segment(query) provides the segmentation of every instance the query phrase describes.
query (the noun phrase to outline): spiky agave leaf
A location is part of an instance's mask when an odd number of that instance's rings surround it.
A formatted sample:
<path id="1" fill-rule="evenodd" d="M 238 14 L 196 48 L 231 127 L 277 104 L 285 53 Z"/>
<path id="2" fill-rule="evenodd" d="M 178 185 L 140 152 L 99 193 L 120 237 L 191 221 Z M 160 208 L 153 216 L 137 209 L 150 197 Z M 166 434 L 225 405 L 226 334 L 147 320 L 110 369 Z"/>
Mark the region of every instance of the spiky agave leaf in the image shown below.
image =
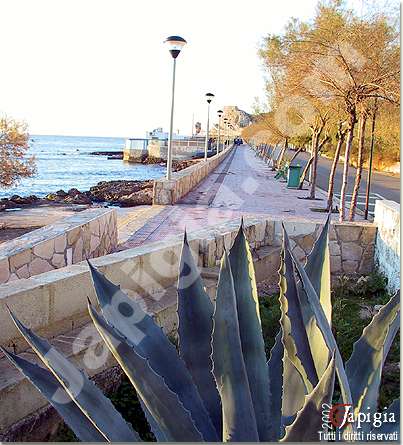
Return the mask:
<path id="1" fill-rule="evenodd" d="M 89 312 L 92 320 L 96 328 L 115 358 L 130 380 L 164 436 L 168 441 L 177 442 L 185 441 L 194 442 L 203 441 L 202 436 L 194 424 L 190 414 L 184 407 L 176 394 L 172 392 L 164 382 L 164 378 L 153 371 L 150 366 L 146 358 L 142 357 L 136 352 L 134 347 L 112 326 L 99 314 L 94 309 L 89 303 Z"/>
<path id="2" fill-rule="evenodd" d="M 329 212 L 325 223 L 310 253 L 307 258 L 307 262 L 305 266 L 305 270 L 319 298 L 326 316 L 330 325 L 332 316 L 331 293 L 330 260 L 329 243 L 329 234 L 331 215 Z"/>
<path id="3" fill-rule="evenodd" d="M 95 385 L 82 371 L 78 369 L 58 351 L 44 339 L 38 336 L 20 322 L 14 314 L 10 311 L 11 316 L 18 329 L 44 364 L 53 374 L 70 397 L 77 405 L 83 413 L 99 432 L 104 436 L 107 441 L 127 442 L 140 441 L 138 434 L 130 427 L 115 408 L 112 403 Z"/>
<path id="4" fill-rule="evenodd" d="M 159 425 L 149 411 L 141 397 L 137 394 L 138 395 L 138 399 L 151 431 L 154 435 L 157 442 L 168 442 L 168 441 L 165 435 L 162 431 Z"/>
<path id="5" fill-rule="evenodd" d="M 310 305 L 314 313 L 316 322 L 326 342 L 326 345 L 329 350 L 335 351 L 335 356 L 336 370 L 342 394 L 343 403 L 352 405 L 352 398 L 348 380 L 344 367 L 341 355 L 332 331 L 321 304 L 320 303 L 318 296 L 304 269 L 291 251 L 290 252 L 298 273 L 301 279 L 301 282 L 304 287 Z"/>
<path id="6" fill-rule="evenodd" d="M 270 388 L 267 367 L 267 361 L 261 324 L 257 289 L 252 255 L 243 228 L 242 222 L 229 253 L 229 258 L 234 284 L 237 308 L 239 328 L 243 357 L 247 373 L 248 379 L 260 441 L 270 441 L 270 424 L 272 416 L 270 409 Z"/>
<path id="7" fill-rule="evenodd" d="M 370 412 L 371 414 L 376 413 L 383 365 L 400 325 L 400 292 L 398 292 L 379 311 L 373 318 L 369 325 L 364 328 L 362 335 L 358 341 L 354 343 L 352 355 L 346 364 L 346 373 L 350 384 L 354 407 L 357 412 Z M 370 425 L 366 422 L 362 429 L 365 432 L 369 431 Z"/>
<path id="8" fill-rule="evenodd" d="M 280 293 L 279 298 L 281 312 L 280 323 L 282 335 L 282 342 L 284 351 L 283 358 L 282 410 L 280 437 L 284 435 L 284 428 L 294 420 L 297 413 L 303 406 L 305 395 L 311 391 L 314 387 L 308 377 L 307 373 L 301 361 L 306 358 L 308 372 L 310 369 L 313 376 L 312 357 L 304 355 L 307 346 L 306 335 L 298 304 L 298 296 L 295 282 L 294 271 L 291 258 L 288 250 L 289 244 L 287 235 L 283 225 L 283 245 L 281 253 L 281 262 L 279 272 L 280 279 L 279 284 Z M 296 342 L 298 342 L 299 350 L 297 350 Z M 309 368 L 309 361 L 311 364 Z"/>
<path id="9" fill-rule="evenodd" d="M 284 350 L 283 363 L 283 376 L 282 393 L 281 416 L 281 422 L 280 437 L 283 437 L 285 432 L 285 427 L 289 425 L 294 421 L 298 411 L 303 407 L 305 397 L 309 392 L 304 383 L 304 378 L 299 371 L 292 360 L 289 357 L 286 350 Z"/>
<path id="10" fill-rule="evenodd" d="M 291 425 L 287 427 L 285 436 L 282 441 L 287 442 L 318 442 L 320 439 L 318 432 L 322 430 L 322 405 L 331 403 L 334 388 L 335 366 L 335 359 L 333 357 L 326 370 L 317 385 L 310 394 L 306 396 L 303 408 L 299 411 L 295 420 Z"/>
<path id="11" fill-rule="evenodd" d="M 281 436 L 281 424 L 282 402 L 283 374 L 283 362 L 284 348 L 282 340 L 282 330 L 280 326 L 280 329 L 276 336 L 274 345 L 271 351 L 270 358 L 268 362 L 268 369 L 270 393 L 270 404 L 271 420 L 269 425 L 270 429 L 270 441 L 278 441 Z"/>
<path id="12" fill-rule="evenodd" d="M 227 253 L 225 252 L 221 262 L 213 320 L 212 348 L 213 372 L 221 398 L 223 414 L 223 441 L 250 441 L 255 442 L 259 440 L 254 410 L 248 380 L 245 364 L 243 358 L 239 327 L 235 292 L 231 268 Z"/>
<path id="13" fill-rule="evenodd" d="M 326 317 L 331 326 L 332 311 L 330 282 L 331 278 L 330 271 L 329 234 L 330 222 L 330 212 L 319 236 L 314 244 L 313 248 L 307 258 L 307 262 L 305 266 L 305 270 L 310 281 L 318 296 Z M 318 377 L 320 377 L 326 369 L 330 354 L 325 341 L 321 332 L 317 325 L 314 314 L 309 303 L 308 299 L 301 282 L 298 286 L 302 314 Z"/>
<path id="14" fill-rule="evenodd" d="M 298 357 L 300 363 L 294 363 L 298 370 L 301 364 L 304 372 L 302 375 L 306 374 L 307 378 L 312 386 L 312 388 L 318 384 L 318 377 L 303 320 L 300 302 L 292 259 L 290 253 L 290 244 L 288 236 L 283 224 L 283 248 L 281 254 L 280 281 L 280 297 L 281 309 L 286 312 L 285 314 L 289 321 L 289 332 L 286 332 L 291 339 L 285 338 L 287 352 L 291 360 L 294 360 L 293 353 Z M 309 386 L 305 380 L 305 386 L 309 388 Z M 294 344 L 290 345 L 292 339 Z"/>
<path id="15" fill-rule="evenodd" d="M 219 438 L 222 433 L 222 421 L 221 402 L 212 372 L 211 348 L 211 337 L 213 325 L 213 305 L 204 288 L 200 274 L 192 255 L 185 233 L 180 262 L 178 285 L 178 326 L 179 348 L 180 355 L 184 361 L 199 391 L 200 395 L 216 429 Z"/>
<path id="16" fill-rule="evenodd" d="M 107 322 L 113 326 L 122 336 L 126 337 L 138 355 L 148 360 L 150 367 L 159 375 L 164 377 L 165 382 L 170 390 L 178 395 L 180 401 L 189 412 L 196 426 L 206 441 L 217 441 L 218 435 L 189 372 L 184 362 L 178 355 L 175 347 L 168 339 L 161 329 L 149 315 L 145 313 L 139 304 L 124 293 L 120 288 L 109 280 L 89 263 L 96 294 L 101 307 L 102 313 Z"/>
<path id="17" fill-rule="evenodd" d="M 5 355 L 28 379 L 42 394 L 56 410 L 73 431 L 79 440 L 86 442 L 105 442 L 106 439 L 85 415 L 68 394 L 51 372 L 16 355 L 0 347 L 0 349 Z"/>

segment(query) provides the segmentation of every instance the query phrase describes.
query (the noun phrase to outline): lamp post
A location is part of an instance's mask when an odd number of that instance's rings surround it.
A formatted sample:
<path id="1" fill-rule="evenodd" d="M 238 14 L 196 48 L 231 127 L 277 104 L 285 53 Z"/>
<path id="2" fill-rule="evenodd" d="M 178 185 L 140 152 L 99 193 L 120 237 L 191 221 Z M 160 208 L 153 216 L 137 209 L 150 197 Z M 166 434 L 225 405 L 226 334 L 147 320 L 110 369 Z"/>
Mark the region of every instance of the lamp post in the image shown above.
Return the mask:
<path id="1" fill-rule="evenodd" d="M 209 139 L 209 122 L 210 104 L 211 102 L 214 97 L 214 94 L 210 93 L 206 93 L 206 95 L 205 95 L 208 106 L 207 117 L 206 135 L 205 142 L 205 148 L 204 159 L 206 162 L 207 158 L 207 155 Z"/>
<path id="2" fill-rule="evenodd" d="M 218 129 L 217 146 L 217 154 L 219 153 L 220 143 L 220 131 L 221 121 L 221 117 L 223 113 L 222 109 L 217 111 L 218 119 Z"/>
<path id="3" fill-rule="evenodd" d="M 225 116 L 223 119 L 224 123 L 224 127 L 225 141 L 225 148 L 227 148 L 228 131 L 227 124 L 228 119 Z"/>
<path id="4" fill-rule="evenodd" d="M 170 121 L 170 125 L 168 141 L 167 164 L 167 169 L 166 176 L 167 180 L 171 180 L 172 170 L 172 150 L 173 128 L 174 105 L 175 87 L 176 60 L 181 50 L 187 42 L 186 40 L 179 36 L 169 36 L 165 41 L 168 48 L 173 59 L 173 68 L 172 87 L 171 108 Z"/>

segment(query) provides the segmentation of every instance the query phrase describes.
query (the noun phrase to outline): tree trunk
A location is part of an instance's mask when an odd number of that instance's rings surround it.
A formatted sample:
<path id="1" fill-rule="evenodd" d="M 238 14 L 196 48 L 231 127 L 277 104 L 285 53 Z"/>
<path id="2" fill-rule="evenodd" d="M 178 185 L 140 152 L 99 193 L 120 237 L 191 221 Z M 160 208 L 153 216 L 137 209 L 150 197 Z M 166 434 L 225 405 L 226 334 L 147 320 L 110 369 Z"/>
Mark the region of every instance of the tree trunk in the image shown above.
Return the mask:
<path id="1" fill-rule="evenodd" d="M 299 185 L 298 189 L 301 190 L 303 187 L 304 182 L 307 175 L 310 167 L 312 163 L 313 159 L 313 157 L 311 156 L 304 168 L 301 176 Z"/>
<path id="2" fill-rule="evenodd" d="M 367 117 L 365 112 L 360 115 L 359 122 L 359 129 L 358 154 L 357 167 L 354 187 L 350 205 L 349 217 L 349 221 L 354 221 L 355 213 L 357 204 L 360 185 L 362 174 L 364 158 L 365 138 L 365 129 Z"/>
<path id="3" fill-rule="evenodd" d="M 348 177 L 349 161 L 352 145 L 354 134 L 354 130 L 356 122 L 356 115 L 354 109 L 350 114 L 349 125 L 348 129 L 347 140 L 345 150 L 345 156 L 343 172 L 343 176 L 341 190 L 340 202 L 339 217 L 339 221 L 342 222 L 345 220 L 345 203 L 347 188 Z"/>
<path id="4" fill-rule="evenodd" d="M 283 160 L 284 155 L 287 150 L 288 146 L 288 138 L 285 138 L 285 141 L 284 146 L 282 150 L 278 159 L 277 166 L 277 168 L 280 168 Z"/>
<path id="5" fill-rule="evenodd" d="M 298 189 L 301 190 L 303 187 L 304 182 L 311 166 L 313 159 L 313 153 L 315 142 L 315 134 L 316 133 L 312 132 L 311 147 L 310 151 L 310 155 L 311 155 L 307 163 L 304 168 L 301 176 L 299 185 Z"/>
<path id="6" fill-rule="evenodd" d="M 314 135 L 313 140 L 314 142 L 312 148 L 312 172 L 310 188 L 310 193 L 309 198 L 311 199 L 315 199 L 316 182 L 317 172 L 318 154 L 319 136 L 320 133 Z"/>
<path id="7" fill-rule="evenodd" d="M 339 138 L 337 144 L 331 169 L 329 178 L 328 189 L 327 211 L 331 213 L 333 206 L 334 181 L 334 180 L 342 146 L 344 142 L 346 132 L 340 129 L 338 132 Z"/>

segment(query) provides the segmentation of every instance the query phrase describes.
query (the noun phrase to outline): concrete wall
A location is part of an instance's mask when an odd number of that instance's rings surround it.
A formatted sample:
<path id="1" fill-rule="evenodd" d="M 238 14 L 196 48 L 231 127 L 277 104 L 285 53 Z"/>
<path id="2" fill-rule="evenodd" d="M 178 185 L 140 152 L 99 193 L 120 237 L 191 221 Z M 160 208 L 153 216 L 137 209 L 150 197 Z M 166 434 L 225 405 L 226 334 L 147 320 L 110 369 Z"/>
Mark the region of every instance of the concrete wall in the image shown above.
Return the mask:
<path id="1" fill-rule="evenodd" d="M 167 179 L 161 178 L 154 181 L 153 204 L 166 205 L 173 204 L 179 200 L 187 194 L 205 178 L 227 157 L 231 150 L 232 149 L 227 149 L 212 157 L 207 159 L 207 161 L 200 162 L 192 166 L 172 174 L 172 179 L 168 181 Z"/>
<path id="2" fill-rule="evenodd" d="M 376 268 L 388 278 L 388 290 L 393 293 L 400 288 L 400 204 L 393 201 L 377 200 L 375 207 L 375 216 L 374 221 L 378 229 L 376 238 L 375 257 Z"/>
<path id="3" fill-rule="evenodd" d="M 142 158 L 148 155 L 148 150 L 147 148 L 149 141 L 148 139 L 142 139 L 136 138 L 132 139 L 130 138 L 125 140 L 125 146 L 123 152 L 123 160 L 131 162 L 140 162 Z"/>
<path id="4" fill-rule="evenodd" d="M 126 145 L 123 151 L 123 160 L 130 162 L 138 162 L 146 156 L 167 160 L 168 140 L 150 139 L 144 147 L 138 145 L 137 140 L 133 140 L 132 144 L 130 143 L 131 139 L 126 141 Z M 181 160 L 182 159 L 191 159 L 198 153 L 204 150 L 204 138 L 192 138 L 194 139 L 173 140 L 173 159 Z"/>
<path id="5" fill-rule="evenodd" d="M 99 208 L 87 210 L 28 233 L 13 240 L 0 244 L 0 284 L 36 275 L 79 262 L 86 258 L 92 258 L 108 254 L 116 248 L 117 242 L 117 226 L 115 210 Z"/>
<path id="6" fill-rule="evenodd" d="M 204 148 L 204 140 L 201 138 L 193 140 L 174 140 L 172 144 L 172 152 L 173 159 L 189 159 L 193 158 L 196 154 L 201 152 Z M 151 140 L 148 145 L 148 155 L 151 157 L 167 159 L 168 141 L 164 140 Z"/>

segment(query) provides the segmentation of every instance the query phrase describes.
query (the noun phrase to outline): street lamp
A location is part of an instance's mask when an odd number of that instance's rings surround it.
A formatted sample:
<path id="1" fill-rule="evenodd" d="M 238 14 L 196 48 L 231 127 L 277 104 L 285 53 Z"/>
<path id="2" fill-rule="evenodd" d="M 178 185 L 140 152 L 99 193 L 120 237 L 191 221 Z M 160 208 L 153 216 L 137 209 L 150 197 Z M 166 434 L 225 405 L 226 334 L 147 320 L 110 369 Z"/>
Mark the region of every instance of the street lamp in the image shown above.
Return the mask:
<path id="1" fill-rule="evenodd" d="M 225 148 L 227 148 L 228 138 L 228 120 L 225 116 L 223 120 L 224 121 L 225 137 L 226 137 L 225 142 Z"/>
<path id="2" fill-rule="evenodd" d="M 208 106 L 207 119 L 206 133 L 205 144 L 205 150 L 204 159 L 205 161 L 207 160 L 207 156 L 209 137 L 209 120 L 210 104 L 213 98 L 214 98 L 214 94 L 210 93 L 206 93 L 206 95 L 205 95 Z"/>
<path id="3" fill-rule="evenodd" d="M 223 113 L 222 109 L 217 111 L 218 119 L 218 130 L 217 147 L 217 154 L 219 153 L 220 143 L 220 131 L 221 121 L 221 117 Z"/>
<path id="4" fill-rule="evenodd" d="M 187 42 L 186 40 L 179 36 L 169 36 L 164 42 L 167 46 L 170 53 L 173 59 L 173 66 L 172 89 L 171 108 L 170 123 L 169 136 L 168 141 L 167 164 L 167 171 L 166 176 L 167 180 L 171 180 L 172 170 L 172 149 L 173 127 L 174 104 L 175 88 L 176 59 L 177 58 L 181 50 Z"/>

